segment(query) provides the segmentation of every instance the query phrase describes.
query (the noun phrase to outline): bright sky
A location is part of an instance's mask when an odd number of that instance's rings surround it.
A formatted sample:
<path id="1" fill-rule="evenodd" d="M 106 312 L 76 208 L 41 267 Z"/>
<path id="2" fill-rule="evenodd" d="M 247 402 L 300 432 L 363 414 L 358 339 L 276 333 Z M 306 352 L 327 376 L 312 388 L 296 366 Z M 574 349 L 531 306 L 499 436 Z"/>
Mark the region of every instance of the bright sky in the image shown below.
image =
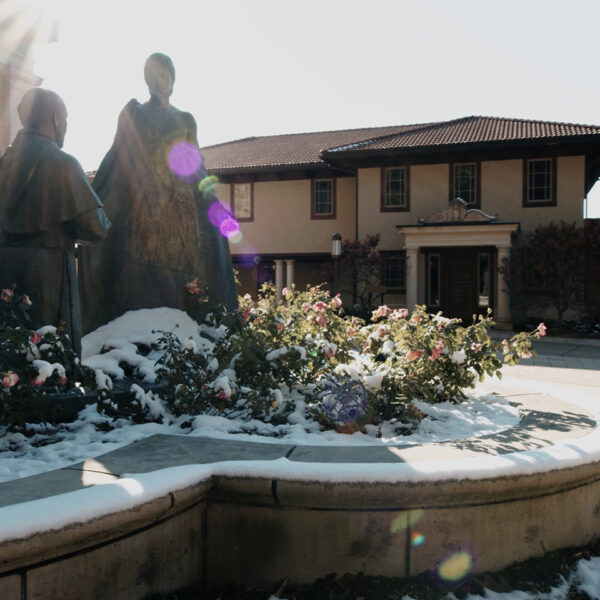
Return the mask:
<path id="1" fill-rule="evenodd" d="M 195 115 L 200 145 L 208 145 L 249 136 L 435 121 L 470 115 L 483 115 L 600 124 L 600 82 L 598 76 L 598 25 L 600 21 L 599 0 L 216 0 L 102 0 L 37 0 L 40 6 L 50 7 L 61 23 L 59 42 L 48 45 L 38 57 L 38 73 L 45 78 L 44 86 L 55 90 L 65 99 L 70 115 L 65 150 L 77 156 L 87 171 L 95 169 L 112 142 L 120 109 L 133 97 L 143 101 L 149 96 L 143 79 L 143 65 L 147 55 L 158 50 L 172 56 L 177 74 L 172 104 Z M 600 216 L 600 200 L 594 202 L 588 216 Z"/>

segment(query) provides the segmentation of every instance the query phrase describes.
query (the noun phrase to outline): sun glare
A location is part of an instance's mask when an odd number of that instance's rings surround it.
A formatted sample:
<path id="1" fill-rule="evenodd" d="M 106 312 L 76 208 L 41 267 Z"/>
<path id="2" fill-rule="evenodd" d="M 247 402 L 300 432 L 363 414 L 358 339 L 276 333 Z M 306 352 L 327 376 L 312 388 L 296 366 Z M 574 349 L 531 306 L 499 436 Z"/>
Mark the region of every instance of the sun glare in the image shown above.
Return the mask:
<path id="1" fill-rule="evenodd" d="M 2 47 L 10 51 L 13 55 L 29 62 L 34 59 L 33 53 L 36 45 L 56 41 L 59 35 L 61 17 L 65 14 L 67 0 L 56 0 L 52 3 L 45 0 L 5 0 L 0 6 L 0 34 L 2 38 Z"/>

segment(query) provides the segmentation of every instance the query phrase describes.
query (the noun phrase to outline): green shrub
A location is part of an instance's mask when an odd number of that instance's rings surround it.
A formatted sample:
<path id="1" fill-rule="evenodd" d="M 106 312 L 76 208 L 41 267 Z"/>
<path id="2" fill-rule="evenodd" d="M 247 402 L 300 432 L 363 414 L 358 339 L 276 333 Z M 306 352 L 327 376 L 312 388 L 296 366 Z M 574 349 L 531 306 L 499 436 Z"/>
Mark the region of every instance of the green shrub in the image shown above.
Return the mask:
<path id="1" fill-rule="evenodd" d="M 52 402 L 69 393 L 84 395 L 86 386 L 95 388 L 95 376 L 91 370 L 81 365 L 64 331 L 48 325 L 36 331 L 29 328 L 27 311 L 31 303 L 28 296 L 17 294 L 14 288 L 8 288 L 1 291 L 0 301 L 0 425 L 9 425 L 14 428 L 25 424 L 47 420 L 52 413 Z"/>
<path id="2" fill-rule="evenodd" d="M 465 390 L 487 375 L 501 376 L 501 363 L 516 364 L 521 357 L 531 356 L 531 339 L 546 334 L 543 323 L 531 333 L 520 333 L 500 343 L 493 342 L 487 330 L 494 324 L 489 314 L 466 327 L 457 320 L 429 314 L 420 305 L 413 312 L 381 306 L 372 312 L 370 324 L 344 313 L 341 300 L 320 287 L 308 287 L 304 292 L 286 288 L 280 302 L 273 287 L 265 284 L 256 300 L 246 294 L 235 312 L 210 304 L 199 287 L 189 284 L 188 289 L 197 302 L 197 315 L 201 315 L 200 334 L 207 342 L 198 347 L 191 339 L 182 343 L 172 332 L 162 332 L 158 345 L 162 353 L 157 361 L 159 384 L 150 398 L 141 387 L 130 387 L 135 393 L 115 401 L 111 392 L 112 382 L 107 376 L 80 365 L 62 331 L 47 326 L 35 332 L 21 324 L 26 317 L 27 300 L 10 290 L 3 290 L 0 305 L 0 424 L 18 425 L 41 420 L 40 401 L 68 393 L 83 394 L 86 387 L 98 393 L 99 409 L 111 416 L 126 416 L 133 420 L 161 420 L 170 415 L 209 414 L 260 420 L 274 424 L 287 423 L 293 412 L 300 413 L 300 420 L 313 419 L 325 428 L 334 428 L 353 420 L 359 425 L 378 424 L 387 419 L 414 425 L 422 416 L 414 404 L 417 399 L 432 403 L 462 401 Z"/>
<path id="3" fill-rule="evenodd" d="M 256 418 L 275 423 L 285 421 L 299 400 L 306 403 L 308 413 L 325 427 L 335 427 L 346 420 L 341 415 L 356 414 L 356 407 L 363 406 L 358 422 L 376 424 L 389 418 L 414 424 L 421 416 L 414 404 L 415 399 L 430 402 L 458 402 L 465 397 L 464 391 L 486 375 L 500 375 L 502 363 L 514 364 L 523 356 L 531 356 L 531 339 L 544 333 L 543 329 L 518 334 L 498 344 L 489 337 L 488 330 L 494 323 L 489 314 L 466 328 L 457 320 L 428 314 L 423 307 L 417 307 L 411 315 L 406 309 L 392 310 L 384 305 L 372 313 L 372 324 L 344 315 L 339 296 L 333 298 L 320 287 L 308 287 L 304 292 L 285 288 L 283 300 L 278 302 L 273 286 L 265 285 L 255 301 L 248 294 L 240 299 L 238 312 L 230 313 L 221 307 L 208 314 L 206 323 L 216 339 L 211 353 L 207 355 L 177 345 L 173 339 L 166 337 L 167 346 L 161 363 L 171 391 L 169 402 L 178 412 L 223 414 Z M 358 382 L 367 399 L 365 407 L 357 384 L 349 382 Z M 199 302 L 205 307 L 205 298 L 199 295 Z"/>

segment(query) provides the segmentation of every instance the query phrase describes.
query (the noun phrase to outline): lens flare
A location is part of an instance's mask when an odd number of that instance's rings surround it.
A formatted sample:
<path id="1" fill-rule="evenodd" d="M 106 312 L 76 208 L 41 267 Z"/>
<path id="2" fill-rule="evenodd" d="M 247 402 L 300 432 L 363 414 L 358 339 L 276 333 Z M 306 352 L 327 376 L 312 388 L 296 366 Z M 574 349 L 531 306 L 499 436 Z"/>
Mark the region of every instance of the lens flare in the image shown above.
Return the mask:
<path id="1" fill-rule="evenodd" d="M 260 264 L 261 260 L 260 255 L 256 253 L 256 252 L 252 250 L 250 251 L 246 250 L 242 256 L 238 255 L 239 265 L 245 268 L 253 268 Z"/>
<path id="2" fill-rule="evenodd" d="M 215 187 L 219 182 L 218 176 L 213 175 L 206 175 L 198 184 L 198 190 L 203 196 L 207 194 L 211 194 L 215 192 Z"/>
<path id="3" fill-rule="evenodd" d="M 201 168 L 203 159 L 200 150 L 194 145 L 186 142 L 182 142 L 174 145 L 170 150 L 168 156 L 168 164 L 173 173 L 182 179 L 188 181 L 193 180 Z"/>
<path id="4" fill-rule="evenodd" d="M 392 522 L 390 530 L 391 530 L 391 533 L 396 533 L 416 524 L 424 515 L 424 511 L 421 509 L 416 509 L 400 513 Z"/>
<path id="5" fill-rule="evenodd" d="M 447 581 L 457 581 L 466 576 L 470 569 L 472 564 L 472 560 L 470 554 L 465 551 L 461 551 L 454 554 L 449 557 L 442 562 L 438 569 L 438 573 L 441 578 Z"/>
<path id="6" fill-rule="evenodd" d="M 215 200 L 209 207 L 207 213 L 208 218 L 211 224 L 220 229 L 223 222 L 231 217 L 231 215 L 221 202 Z"/>
<path id="7" fill-rule="evenodd" d="M 424 535 L 418 532 L 413 532 L 411 535 L 411 544 L 413 547 L 417 547 L 422 545 L 425 541 L 425 539 L 426 539 Z"/>
<path id="8" fill-rule="evenodd" d="M 241 243 L 243 239 L 243 235 L 241 231 L 241 230 L 238 229 L 237 233 L 235 233 L 230 237 L 229 238 L 229 242 L 236 245 Z"/>
<path id="9" fill-rule="evenodd" d="M 228 239 L 233 237 L 240 233 L 239 224 L 237 220 L 230 216 L 221 222 L 219 229 L 222 235 Z"/>

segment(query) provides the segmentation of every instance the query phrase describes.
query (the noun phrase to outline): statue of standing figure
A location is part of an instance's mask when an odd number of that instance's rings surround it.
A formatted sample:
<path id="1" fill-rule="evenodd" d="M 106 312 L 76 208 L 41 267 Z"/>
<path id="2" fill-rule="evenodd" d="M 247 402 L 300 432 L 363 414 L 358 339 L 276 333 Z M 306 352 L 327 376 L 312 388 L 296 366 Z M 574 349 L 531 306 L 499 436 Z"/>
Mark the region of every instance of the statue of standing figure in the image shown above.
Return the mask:
<path id="1" fill-rule="evenodd" d="M 81 293 L 84 312 L 84 331 L 89 331 L 129 310 L 166 306 L 183 309 L 191 300 L 185 284 L 196 278 L 212 299 L 219 300 L 233 310 L 237 305 L 237 294 L 227 240 L 209 220 L 209 209 L 217 200 L 210 185 L 201 185 L 207 174 L 197 141 L 196 122 L 191 114 L 177 109 L 169 103 L 175 78 L 175 71 L 171 58 L 157 52 L 147 59 L 143 73 L 150 92 L 150 100 L 142 104 L 133 98 L 120 113 L 114 143 L 103 160 L 92 184 L 112 222 L 111 230 L 100 248 L 87 248 L 81 254 Z"/>
<path id="2" fill-rule="evenodd" d="M 18 113 L 24 128 L 19 131 L 11 145 L 0 159 L 0 286 L 7 290 L 15 283 L 19 293 L 28 295 L 33 303 L 30 310 L 31 328 L 37 329 L 45 325 L 64 326 L 77 354 L 81 356 L 81 318 L 75 256 L 75 244 L 91 244 L 101 241 L 105 237 L 109 224 L 100 201 L 90 186 L 82 168 L 76 159 L 61 150 L 67 127 L 67 110 L 61 98 L 55 92 L 35 87 L 27 92 L 18 106 Z"/>

